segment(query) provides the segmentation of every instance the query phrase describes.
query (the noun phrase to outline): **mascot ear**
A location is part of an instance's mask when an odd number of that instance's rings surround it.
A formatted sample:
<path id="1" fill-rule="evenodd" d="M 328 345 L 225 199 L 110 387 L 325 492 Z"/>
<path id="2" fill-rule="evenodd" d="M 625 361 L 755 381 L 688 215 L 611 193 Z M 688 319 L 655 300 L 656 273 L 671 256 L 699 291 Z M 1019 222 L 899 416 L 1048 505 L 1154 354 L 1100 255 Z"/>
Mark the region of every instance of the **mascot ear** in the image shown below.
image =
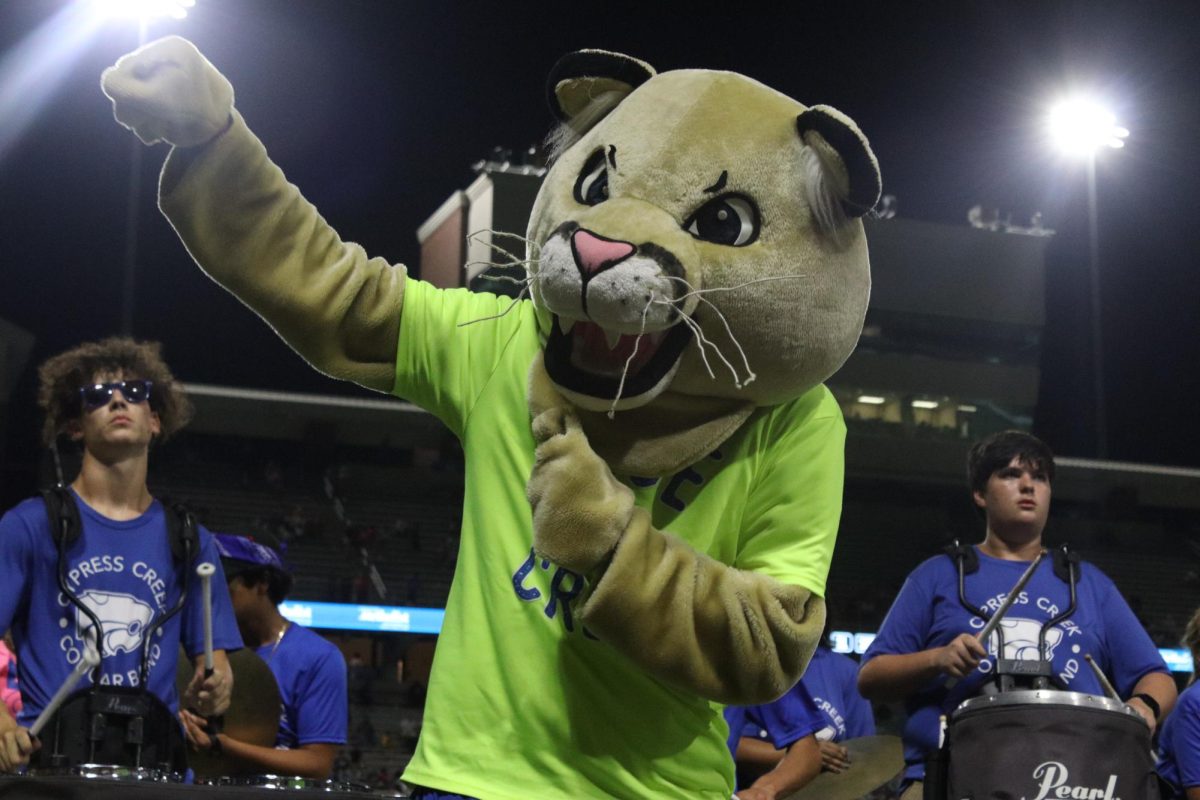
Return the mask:
<path id="1" fill-rule="evenodd" d="M 845 215 L 852 218 L 861 217 L 874 207 L 881 194 L 881 179 L 877 161 L 865 137 L 853 121 L 837 110 L 827 106 L 813 106 L 797 117 L 797 129 L 802 141 L 815 152 Z"/>
<path id="2" fill-rule="evenodd" d="M 599 50 L 581 50 L 563 56 L 552 69 L 547 81 L 547 96 L 552 111 L 557 119 L 564 123 L 581 122 L 576 119 L 596 99 L 607 94 L 610 98 L 605 108 L 605 113 L 640 85 L 657 74 L 649 64 L 627 55 Z M 587 122 L 588 127 L 598 121 L 598 117 Z"/>

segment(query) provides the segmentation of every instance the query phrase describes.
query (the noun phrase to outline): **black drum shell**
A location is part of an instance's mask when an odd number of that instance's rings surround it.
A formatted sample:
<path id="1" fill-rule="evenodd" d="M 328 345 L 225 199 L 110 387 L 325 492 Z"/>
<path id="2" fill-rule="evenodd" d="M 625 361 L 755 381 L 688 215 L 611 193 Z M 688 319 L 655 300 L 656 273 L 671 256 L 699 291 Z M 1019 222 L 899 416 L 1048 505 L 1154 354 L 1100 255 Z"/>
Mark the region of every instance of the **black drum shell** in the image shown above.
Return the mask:
<path id="1" fill-rule="evenodd" d="M 91 687 L 72 694 L 57 710 L 41 733 L 42 747 L 32 755 L 30 767 L 33 774 L 63 774 L 62 770 L 85 764 L 98 764 L 182 775 L 187 771 L 186 747 L 181 726 L 166 704 L 150 693 L 123 687 Z"/>
<path id="2" fill-rule="evenodd" d="M 979 800 L 1031 800 L 1040 796 L 1055 798 L 1060 787 L 1072 787 L 1067 796 L 1105 796 L 1127 800 L 1159 800 L 1149 729 L 1144 720 L 1118 702 L 1080 693 L 1045 690 L 1029 690 L 972 699 L 964 703 L 953 713 L 946 734 L 947 772 L 946 797 Z"/>

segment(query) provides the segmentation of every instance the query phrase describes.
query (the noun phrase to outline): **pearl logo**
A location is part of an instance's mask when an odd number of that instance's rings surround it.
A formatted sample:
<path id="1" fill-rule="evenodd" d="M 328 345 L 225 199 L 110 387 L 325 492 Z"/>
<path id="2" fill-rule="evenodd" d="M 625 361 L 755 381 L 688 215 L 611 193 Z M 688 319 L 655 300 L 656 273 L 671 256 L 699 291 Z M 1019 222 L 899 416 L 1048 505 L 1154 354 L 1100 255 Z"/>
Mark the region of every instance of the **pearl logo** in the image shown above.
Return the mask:
<path id="1" fill-rule="evenodd" d="M 1048 761 L 1037 766 L 1033 772 L 1034 780 L 1039 781 L 1038 794 L 1029 800 L 1122 800 L 1115 794 L 1117 775 L 1109 774 L 1106 786 L 1102 788 L 1081 785 L 1075 786 L 1068 784 L 1069 776 L 1066 766 L 1060 762 Z M 1020 800 L 1027 800 L 1024 796 Z"/>

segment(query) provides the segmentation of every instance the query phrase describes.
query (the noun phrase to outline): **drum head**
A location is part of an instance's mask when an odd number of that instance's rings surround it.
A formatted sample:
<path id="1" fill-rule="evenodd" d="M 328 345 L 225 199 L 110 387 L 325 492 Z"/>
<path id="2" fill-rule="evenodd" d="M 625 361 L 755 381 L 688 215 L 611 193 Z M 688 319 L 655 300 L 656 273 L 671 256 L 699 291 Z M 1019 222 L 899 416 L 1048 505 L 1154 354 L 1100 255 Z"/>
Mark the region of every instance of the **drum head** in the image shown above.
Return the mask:
<path id="1" fill-rule="evenodd" d="M 989 708 L 1010 706 L 1033 707 L 1047 707 L 1056 706 L 1082 708 L 1107 711 L 1124 714 L 1140 720 L 1140 716 L 1122 702 L 1107 697 L 1079 692 L 1048 689 L 1036 690 L 1031 689 L 1007 692 L 970 698 L 962 702 L 952 714 L 956 717 Z"/>

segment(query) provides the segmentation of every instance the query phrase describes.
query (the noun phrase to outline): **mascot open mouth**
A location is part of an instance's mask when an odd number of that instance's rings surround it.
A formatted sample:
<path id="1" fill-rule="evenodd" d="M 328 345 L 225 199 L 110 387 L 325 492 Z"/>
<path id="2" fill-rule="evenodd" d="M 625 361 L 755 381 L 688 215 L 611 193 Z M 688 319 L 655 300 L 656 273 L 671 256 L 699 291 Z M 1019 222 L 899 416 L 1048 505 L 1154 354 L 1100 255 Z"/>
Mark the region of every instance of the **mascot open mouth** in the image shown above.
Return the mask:
<path id="1" fill-rule="evenodd" d="M 672 372 L 693 335 L 689 325 L 677 324 L 665 330 L 640 334 L 623 334 L 615 337 L 593 322 L 571 320 L 555 315 L 545 350 L 545 368 L 552 380 L 561 387 L 580 394 L 607 399 L 616 398 L 619 386 L 622 397 L 636 397 L 654 389 Z M 621 384 L 622 373 L 625 377 L 623 388 Z"/>

